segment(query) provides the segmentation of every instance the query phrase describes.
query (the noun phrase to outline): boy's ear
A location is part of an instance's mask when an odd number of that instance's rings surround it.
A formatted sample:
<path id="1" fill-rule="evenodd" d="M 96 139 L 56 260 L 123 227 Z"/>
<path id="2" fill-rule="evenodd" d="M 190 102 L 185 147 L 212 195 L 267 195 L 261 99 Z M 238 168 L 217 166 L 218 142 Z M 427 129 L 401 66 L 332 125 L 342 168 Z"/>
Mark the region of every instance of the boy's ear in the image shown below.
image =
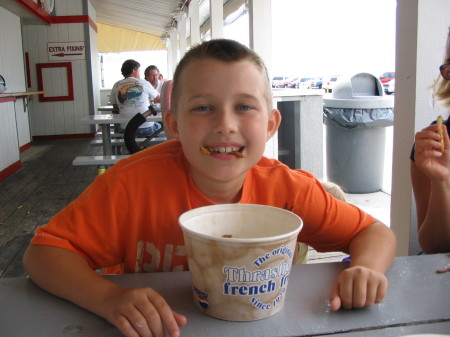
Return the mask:
<path id="1" fill-rule="evenodd" d="M 166 133 L 168 139 L 177 139 L 178 137 L 179 132 L 178 127 L 178 123 L 176 118 L 172 110 L 169 110 L 164 113 L 163 118 L 164 122 L 164 126 Z"/>
<path id="2" fill-rule="evenodd" d="M 269 117 L 268 124 L 266 140 L 267 141 L 275 134 L 278 129 L 281 122 L 281 114 L 279 110 L 277 109 L 273 109 Z"/>

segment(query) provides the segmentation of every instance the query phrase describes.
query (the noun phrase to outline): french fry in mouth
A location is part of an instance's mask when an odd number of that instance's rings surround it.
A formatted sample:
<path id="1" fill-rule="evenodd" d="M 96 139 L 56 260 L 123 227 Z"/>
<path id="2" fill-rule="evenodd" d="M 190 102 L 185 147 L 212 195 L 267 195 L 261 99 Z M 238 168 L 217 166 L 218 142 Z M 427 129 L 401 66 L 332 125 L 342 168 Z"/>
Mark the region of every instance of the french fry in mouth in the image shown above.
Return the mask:
<path id="1" fill-rule="evenodd" d="M 443 131 L 443 118 L 440 114 L 437 118 L 437 120 L 438 132 L 440 136 L 441 152 L 444 152 L 444 148 Z"/>
<path id="2" fill-rule="evenodd" d="M 242 152 L 238 151 L 234 151 L 230 153 L 232 154 L 239 158 L 244 158 L 244 154 L 243 156 Z"/>
<path id="3" fill-rule="evenodd" d="M 200 146 L 200 150 L 203 154 L 210 155 L 213 153 L 211 150 L 203 146 Z M 230 154 L 234 155 L 239 158 L 244 158 L 244 155 L 239 151 L 234 151 L 229 153 Z"/>
<path id="4" fill-rule="evenodd" d="M 210 155 L 211 153 L 211 151 L 207 148 L 203 146 L 200 146 L 200 151 L 204 154 Z"/>

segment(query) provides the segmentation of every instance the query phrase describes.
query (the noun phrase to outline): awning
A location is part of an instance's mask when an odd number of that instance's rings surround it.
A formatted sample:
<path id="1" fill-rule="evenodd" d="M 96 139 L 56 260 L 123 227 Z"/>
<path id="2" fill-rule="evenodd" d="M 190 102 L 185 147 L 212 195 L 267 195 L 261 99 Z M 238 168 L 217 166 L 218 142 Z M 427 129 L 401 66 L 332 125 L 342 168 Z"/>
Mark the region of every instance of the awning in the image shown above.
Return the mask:
<path id="1" fill-rule="evenodd" d="M 99 53 L 105 53 L 129 51 L 163 50 L 167 49 L 161 41 L 159 36 L 149 34 L 136 31 L 103 24 L 97 22 L 97 45 Z"/>

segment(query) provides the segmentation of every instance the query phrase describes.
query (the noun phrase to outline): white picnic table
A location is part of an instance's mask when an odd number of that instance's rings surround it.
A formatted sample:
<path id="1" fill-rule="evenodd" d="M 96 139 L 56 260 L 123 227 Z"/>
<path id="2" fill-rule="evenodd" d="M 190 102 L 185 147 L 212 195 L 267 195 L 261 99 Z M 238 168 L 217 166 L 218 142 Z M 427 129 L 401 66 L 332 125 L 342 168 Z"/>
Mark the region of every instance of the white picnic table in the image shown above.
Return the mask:
<path id="1" fill-rule="evenodd" d="M 134 115 L 126 115 L 116 114 L 110 113 L 112 114 L 101 114 L 85 116 L 80 119 L 80 124 L 101 125 L 102 127 L 103 155 L 112 155 L 111 136 L 111 124 L 118 124 L 127 123 Z M 147 117 L 147 121 L 151 121 L 156 122 L 162 121 L 161 114 L 156 116 L 151 116 Z"/>

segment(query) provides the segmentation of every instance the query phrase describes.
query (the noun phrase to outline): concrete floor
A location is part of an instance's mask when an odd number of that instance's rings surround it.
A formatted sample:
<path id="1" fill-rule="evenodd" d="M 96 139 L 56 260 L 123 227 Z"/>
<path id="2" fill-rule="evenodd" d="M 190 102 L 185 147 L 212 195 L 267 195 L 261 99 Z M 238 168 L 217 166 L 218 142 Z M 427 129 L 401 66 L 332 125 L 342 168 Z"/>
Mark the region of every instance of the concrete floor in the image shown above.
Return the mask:
<path id="1" fill-rule="evenodd" d="M 381 191 L 379 192 L 364 194 L 348 194 L 349 202 L 357 206 L 373 216 L 384 223 L 388 226 L 390 226 L 390 204 L 391 196 L 385 192 Z"/>

